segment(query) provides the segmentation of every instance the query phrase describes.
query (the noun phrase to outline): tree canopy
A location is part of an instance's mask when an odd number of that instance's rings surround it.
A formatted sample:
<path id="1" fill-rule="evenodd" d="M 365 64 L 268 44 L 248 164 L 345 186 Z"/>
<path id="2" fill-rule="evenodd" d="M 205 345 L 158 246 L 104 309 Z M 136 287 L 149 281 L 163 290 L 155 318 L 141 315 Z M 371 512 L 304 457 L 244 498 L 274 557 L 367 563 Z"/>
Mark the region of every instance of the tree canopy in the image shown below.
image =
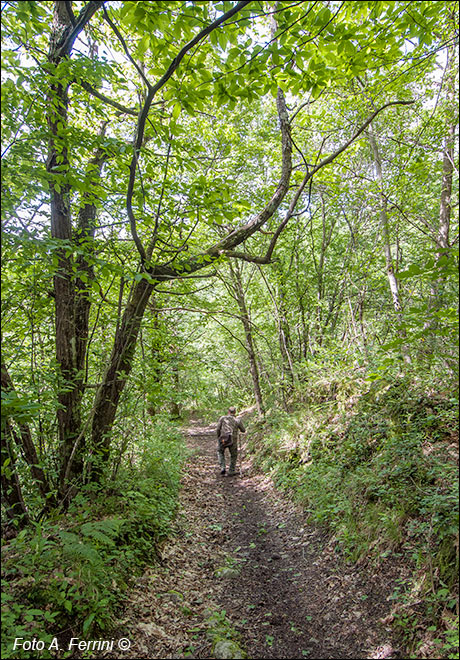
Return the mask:
<path id="1" fill-rule="evenodd" d="M 2 2 L 2 334 L 2 489 L 7 535 L 69 506 L 85 493 L 107 492 L 124 465 L 132 469 L 139 455 L 146 457 L 151 424 L 192 414 L 211 416 L 231 404 L 255 409 L 261 421 L 281 411 L 287 414 L 337 393 L 337 387 L 386 388 L 391 383 L 440 395 L 449 407 L 457 393 L 458 171 L 458 5 L 450 1 L 253 0 L 212 2 L 206 0 L 30 2 Z M 164 479 L 152 460 L 148 463 L 159 483 Z M 165 440 L 158 451 L 176 456 Z"/>
<path id="2" fill-rule="evenodd" d="M 196 319 L 217 331 L 221 348 L 208 339 L 195 349 L 216 351 L 225 364 L 229 341 L 239 357 L 231 364 L 243 400 L 253 388 L 260 413 L 264 412 L 259 369 L 270 388 L 281 376 L 285 397 L 326 350 L 369 362 L 385 348 L 384 365 L 401 352 L 407 363 L 424 361 L 450 372 L 454 368 L 451 341 L 455 323 L 451 305 L 456 244 L 451 196 L 455 166 L 456 11 L 454 3 L 438 2 L 286 2 L 86 2 L 5 2 L 3 7 L 5 72 L 3 88 L 4 338 L 8 414 L 28 424 L 27 434 L 36 434 L 42 451 L 59 451 L 59 499 L 84 470 L 96 481 L 110 455 L 111 431 L 121 396 L 133 368 L 142 322 L 152 348 L 139 362 L 150 374 L 150 399 L 163 398 L 160 363 L 180 371 L 188 335 L 196 336 Z M 243 365 L 247 358 L 253 383 L 249 390 Z M 205 371 L 215 371 L 202 355 Z"/>

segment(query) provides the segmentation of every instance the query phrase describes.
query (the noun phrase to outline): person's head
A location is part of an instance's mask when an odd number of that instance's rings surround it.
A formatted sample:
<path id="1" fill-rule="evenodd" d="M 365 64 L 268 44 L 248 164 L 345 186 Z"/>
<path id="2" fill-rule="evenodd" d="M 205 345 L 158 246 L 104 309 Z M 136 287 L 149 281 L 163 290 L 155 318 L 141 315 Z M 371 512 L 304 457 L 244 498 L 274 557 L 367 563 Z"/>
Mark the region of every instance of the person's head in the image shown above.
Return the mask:
<path id="1" fill-rule="evenodd" d="M 235 415 L 236 413 L 236 408 L 233 406 L 231 406 L 230 408 L 229 406 L 228 413 L 231 415 Z"/>

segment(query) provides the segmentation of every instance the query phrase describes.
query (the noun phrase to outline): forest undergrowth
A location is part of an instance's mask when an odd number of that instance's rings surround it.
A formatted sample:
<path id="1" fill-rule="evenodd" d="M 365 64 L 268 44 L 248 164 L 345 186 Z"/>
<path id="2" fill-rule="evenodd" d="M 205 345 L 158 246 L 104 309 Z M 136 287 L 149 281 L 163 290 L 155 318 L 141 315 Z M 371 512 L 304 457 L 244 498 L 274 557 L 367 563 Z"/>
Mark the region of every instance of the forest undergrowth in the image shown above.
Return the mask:
<path id="1" fill-rule="evenodd" d="M 65 648 L 71 638 L 91 638 L 95 635 L 103 636 L 113 627 L 134 578 L 142 573 L 146 564 L 155 563 L 158 558 L 158 549 L 168 536 L 176 511 L 181 467 L 185 454 L 183 439 L 177 428 L 165 419 L 159 418 L 154 422 L 147 422 L 143 440 L 138 437 L 136 448 L 111 482 L 100 489 L 89 486 L 75 497 L 68 508 L 33 523 L 3 544 L 2 589 L 2 658 L 31 658 L 31 650 L 21 647 L 22 642 L 36 640 L 44 643 L 45 649 L 38 655 L 42 658 L 61 657 L 53 643 Z"/>
<path id="2" fill-rule="evenodd" d="M 459 558 L 458 531 L 458 400 L 449 393 L 408 377 L 382 376 L 374 381 L 338 372 L 334 378 L 323 377 L 303 390 L 303 402 L 294 413 L 269 409 L 265 421 L 253 424 L 247 449 L 256 465 L 270 475 L 279 489 L 287 493 L 305 509 L 311 521 L 328 529 L 337 551 L 357 565 L 369 562 L 383 563 L 398 556 L 407 564 L 407 576 L 395 587 L 393 609 L 388 619 L 414 657 L 458 657 L 458 577 Z"/>
<path id="3" fill-rule="evenodd" d="M 413 658 L 456 658 L 458 653 L 458 501 L 457 496 L 458 450 L 457 402 L 453 395 L 407 377 L 385 375 L 375 380 L 337 369 L 332 379 L 324 370 L 296 390 L 297 402 L 288 412 L 272 405 L 262 422 L 252 416 L 242 454 L 256 472 L 265 471 L 281 491 L 299 505 L 314 529 L 322 529 L 328 538 L 327 548 L 347 562 L 355 574 L 368 567 L 384 576 L 387 563 L 404 567 L 392 593 L 392 607 L 383 624 L 394 630 L 402 648 L 409 649 Z M 67 511 L 41 518 L 4 543 L 3 644 L 2 657 L 13 658 L 31 657 L 29 651 L 12 647 L 15 638 L 39 638 L 49 647 L 56 637 L 64 647 L 70 638 L 104 637 L 114 632 L 133 585 L 149 566 L 153 571 L 171 542 L 169 536 L 175 524 L 183 462 L 188 453 L 178 426 L 160 415 L 137 422 L 146 425 L 105 491 L 88 488 L 74 498 Z M 39 657 L 62 657 L 48 648 Z M 207 410 L 207 418 L 217 417 L 218 411 Z"/>

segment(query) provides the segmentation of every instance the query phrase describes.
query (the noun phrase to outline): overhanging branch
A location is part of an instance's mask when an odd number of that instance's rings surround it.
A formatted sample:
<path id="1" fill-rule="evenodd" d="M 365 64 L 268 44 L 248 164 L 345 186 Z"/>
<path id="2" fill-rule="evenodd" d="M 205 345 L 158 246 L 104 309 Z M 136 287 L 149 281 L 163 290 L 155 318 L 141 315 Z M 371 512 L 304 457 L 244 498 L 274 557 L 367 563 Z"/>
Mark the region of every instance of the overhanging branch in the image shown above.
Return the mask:
<path id="1" fill-rule="evenodd" d="M 270 263 L 272 255 L 278 239 L 283 230 L 294 213 L 297 203 L 301 196 L 307 183 L 312 179 L 313 175 L 325 166 L 334 160 L 350 146 L 369 125 L 378 114 L 389 106 L 396 105 L 410 105 L 414 101 L 394 101 L 386 104 L 374 112 L 366 121 L 355 133 L 352 138 L 330 155 L 315 166 L 311 171 L 307 172 L 303 180 L 297 190 L 283 221 L 276 230 L 271 240 L 265 256 L 256 256 L 243 252 L 228 250 L 224 252 L 225 256 L 238 259 L 262 265 Z"/>
<path id="2" fill-rule="evenodd" d="M 355 133 L 353 137 L 329 156 L 321 161 L 312 170 L 310 174 L 310 178 L 320 169 L 334 160 L 339 155 L 349 147 L 370 124 L 377 115 L 388 107 L 395 105 L 410 105 L 415 102 L 411 100 L 409 101 L 393 101 L 386 104 L 372 113 L 366 121 Z"/>
<path id="3" fill-rule="evenodd" d="M 128 184 L 126 206 L 130 224 L 131 233 L 141 258 L 142 265 L 147 259 L 147 254 L 137 232 L 136 221 L 132 205 L 137 169 L 138 160 L 144 137 L 145 126 L 150 108 L 156 93 L 163 87 L 176 70 L 187 52 L 218 27 L 249 4 L 251 0 L 242 0 L 231 9 L 203 29 L 191 40 L 183 47 L 172 61 L 163 76 L 152 86 L 144 75 L 143 77 L 148 89 L 148 92 L 139 116 L 134 143 L 134 150 L 130 166 L 130 171 Z"/>
<path id="4" fill-rule="evenodd" d="M 174 265 L 165 264 L 154 267 L 150 272 L 152 277 L 161 281 L 165 279 L 175 279 L 185 274 L 196 271 L 213 262 L 230 250 L 239 245 L 252 235 L 270 219 L 279 207 L 288 191 L 290 178 L 292 170 L 292 145 L 290 124 L 284 95 L 281 89 L 278 89 L 277 100 L 277 106 L 282 142 L 282 169 L 278 185 L 272 197 L 266 206 L 246 224 L 232 232 L 217 243 L 210 247 L 206 252 Z"/>
<path id="5" fill-rule="evenodd" d="M 83 80 L 75 80 L 75 83 L 80 85 L 82 87 L 89 93 L 93 96 L 113 107 L 123 113 L 127 114 L 138 117 L 138 110 L 132 108 L 128 108 L 124 106 L 116 101 L 106 96 L 100 92 L 90 84 Z"/>

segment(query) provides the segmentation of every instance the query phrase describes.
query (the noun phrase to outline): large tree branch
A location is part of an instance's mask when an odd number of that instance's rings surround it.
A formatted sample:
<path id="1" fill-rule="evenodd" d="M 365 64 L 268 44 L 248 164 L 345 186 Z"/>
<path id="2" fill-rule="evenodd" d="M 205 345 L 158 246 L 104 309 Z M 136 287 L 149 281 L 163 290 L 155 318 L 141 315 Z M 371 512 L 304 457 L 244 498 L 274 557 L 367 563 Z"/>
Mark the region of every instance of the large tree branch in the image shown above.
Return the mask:
<path id="1" fill-rule="evenodd" d="M 278 88 L 277 101 L 277 107 L 280 124 L 282 143 L 282 168 L 279 183 L 271 199 L 263 209 L 246 224 L 230 233 L 203 253 L 190 258 L 189 260 L 180 262 L 175 265 L 165 264 L 159 265 L 149 271 L 153 278 L 161 281 L 178 278 L 185 274 L 198 270 L 217 259 L 228 251 L 240 244 L 252 235 L 270 219 L 279 207 L 288 191 L 290 178 L 292 170 L 292 145 L 290 124 L 283 91 Z"/>
<path id="2" fill-rule="evenodd" d="M 254 256 L 248 253 L 231 250 L 225 251 L 225 256 L 232 258 L 234 258 L 261 265 L 271 263 L 272 255 L 278 239 L 288 222 L 292 214 L 287 214 L 282 222 L 276 230 L 271 240 L 265 256 Z"/>
<path id="3" fill-rule="evenodd" d="M 110 26 L 114 32 L 116 36 L 120 42 L 127 57 L 137 71 L 139 75 L 149 89 L 151 86 L 148 80 L 145 75 L 143 70 L 135 60 L 130 53 L 127 45 L 125 40 L 120 32 L 117 27 L 111 19 L 104 6 L 104 18 Z"/>
<path id="4" fill-rule="evenodd" d="M 301 196 L 307 183 L 311 180 L 314 174 L 334 160 L 350 146 L 369 125 L 378 114 L 389 106 L 396 105 L 408 105 L 413 103 L 413 101 L 394 101 L 386 104 L 374 112 L 344 145 L 340 147 L 329 156 L 318 163 L 312 170 L 307 172 L 303 180 L 297 190 L 290 205 L 285 217 L 274 233 L 267 250 L 265 256 L 254 256 L 248 253 L 229 250 L 224 251 L 225 256 L 239 259 L 258 264 L 265 264 L 270 263 L 272 255 L 278 239 L 283 230 L 294 213 L 297 203 Z"/>
<path id="5" fill-rule="evenodd" d="M 269 202 L 261 212 L 251 219 L 248 223 L 230 233 L 228 236 L 209 248 L 206 252 L 209 256 L 216 256 L 221 254 L 226 250 L 231 249 L 244 241 L 257 231 L 273 215 L 280 205 L 288 191 L 289 183 L 292 170 L 292 145 L 290 124 L 284 96 L 282 90 L 278 88 L 277 103 L 278 112 L 282 141 L 282 169 L 279 183 L 273 196 Z"/>
<path id="6" fill-rule="evenodd" d="M 186 53 L 214 30 L 242 9 L 249 4 L 250 0 L 242 0 L 236 4 L 233 8 L 214 21 L 201 31 L 190 41 L 183 47 L 172 61 L 166 71 L 156 84 L 152 85 L 143 77 L 147 85 L 148 91 L 144 104 L 139 114 L 138 121 L 134 143 L 134 150 L 130 166 L 130 172 L 128 184 L 126 206 L 129 219 L 131 232 L 132 236 L 141 258 L 142 264 L 147 260 L 147 254 L 137 232 L 136 219 L 133 210 L 132 205 L 137 169 L 138 160 L 142 143 L 144 138 L 145 126 L 150 108 L 156 93 L 163 87 L 176 70 Z"/>
<path id="7" fill-rule="evenodd" d="M 84 6 L 76 20 L 69 19 L 73 24 L 68 27 L 62 34 L 57 42 L 54 46 L 50 55 L 50 60 L 57 62 L 64 57 L 69 55 L 76 39 L 80 33 L 91 19 L 95 12 L 104 5 L 105 0 L 92 0 Z M 63 5 L 69 17 L 68 8 L 64 1 Z"/>
<path id="8" fill-rule="evenodd" d="M 138 110 L 131 108 L 126 107 L 114 100 L 106 96 L 100 92 L 89 83 L 83 80 L 75 80 L 75 83 L 78 84 L 86 90 L 90 94 L 95 97 L 118 110 L 122 113 L 127 114 L 134 116 L 138 116 Z"/>
<path id="9" fill-rule="evenodd" d="M 395 101 L 389 102 L 372 113 L 366 121 L 345 144 L 340 147 L 329 156 L 318 163 L 311 171 L 309 175 L 310 179 L 317 171 L 333 161 L 339 155 L 347 149 L 371 123 L 378 114 L 387 108 L 394 105 L 410 105 L 415 102 L 411 100 L 409 101 Z"/>
<path id="10" fill-rule="evenodd" d="M 197 34 L 190 42 L 185 45 L 171 63 L 164 75 L 160 79 L 152 88 L 154 94 L 162 87 L 173 74 L 188 51 L 201 41 L 201 40 L 234 15 L 240 11 L 252 1 L 250 0 L 243 0 L 239 2 L 231 9 L 213 22 Z"/>

